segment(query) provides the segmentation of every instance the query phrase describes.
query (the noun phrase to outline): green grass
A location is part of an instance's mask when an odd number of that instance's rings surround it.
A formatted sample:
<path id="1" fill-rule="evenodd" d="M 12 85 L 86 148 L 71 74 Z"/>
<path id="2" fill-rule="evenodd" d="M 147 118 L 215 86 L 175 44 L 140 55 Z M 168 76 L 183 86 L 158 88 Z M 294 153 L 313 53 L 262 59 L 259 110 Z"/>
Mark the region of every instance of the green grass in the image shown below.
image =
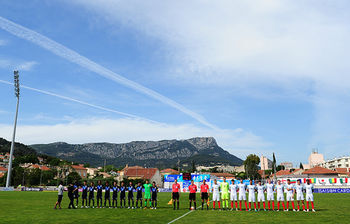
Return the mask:
<path id="1" fill-rule="evenodd" d="M 52 210 L 53 206 L 57 198 L 57 193 L 53 192 L 0 192 L 0 223 L 33 223 L 37 224 L 46 223 L 72 223 L 76 224 L 81 223 L 101 223 L 105 224 L 112 223 L 166 223 L 188 212 L 188 194 L 183 193 L 181 196 L 180 210 L 173 211 L 171 206 L 167 205 L 170 197 L 170 193 L 159 193 L 158 210 L 149 210 L 107 209 L 67 209 L 68 203 L 68 198 L 66 194 L 63 199 L 63 210 Z M 247 223 L 348 223 L 350 219 L 350 194 L 315 194 L 315 203 L 316 213 L 292 212 L 248 212 L 200 210 L 194 211 L 177 221 L 177 223 Z"/>

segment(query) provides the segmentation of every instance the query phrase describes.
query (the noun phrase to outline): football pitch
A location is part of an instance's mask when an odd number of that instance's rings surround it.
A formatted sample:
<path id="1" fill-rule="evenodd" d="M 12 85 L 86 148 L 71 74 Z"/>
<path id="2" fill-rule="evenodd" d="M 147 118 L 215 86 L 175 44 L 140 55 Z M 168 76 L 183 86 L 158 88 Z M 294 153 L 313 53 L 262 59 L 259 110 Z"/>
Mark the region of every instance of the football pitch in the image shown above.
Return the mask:
<path id="1" fill-rule="evenodd" d="M 149 209 L 145 210 L 141 209 L 136 210 L 122 209 L 108 209 L 110 208 L 96 209 L 88 208 L 81 209 L 79 203 L 79 209 L 67 209 L 68 205 L 68 198 L 66 192 L 63 199 L 62 210 L 54 210 L 53 207 L 57 197 L 57 192 L 0 192 L 0 223 L 34 223 L 38 224 L 57 223 L 72 223 L 76 224 L 81 223 L 101 223 L 105 224 L 112 223 L 167 223 L 174 221 L 173 223 L 277 223 L 348 223 L 350 219 L 350 194 L 315 194 L 315 205 L 316 213 L 295 212 L 291 211 L 287 212 L 279 211 L 281 212 L 261 211 L 257 212 L 235 211 L 204 210 L 188 211 L 188 194 L 182 192 L 181 197 L 180 210 L 173 211 L 172 206 L 167 204 L 170 198 L 170 193 L 159 193 L 158 200 L 158 210 L 153 210 Z M 199 206 L 201 205 L 198 194 L 197 198 Z"/>

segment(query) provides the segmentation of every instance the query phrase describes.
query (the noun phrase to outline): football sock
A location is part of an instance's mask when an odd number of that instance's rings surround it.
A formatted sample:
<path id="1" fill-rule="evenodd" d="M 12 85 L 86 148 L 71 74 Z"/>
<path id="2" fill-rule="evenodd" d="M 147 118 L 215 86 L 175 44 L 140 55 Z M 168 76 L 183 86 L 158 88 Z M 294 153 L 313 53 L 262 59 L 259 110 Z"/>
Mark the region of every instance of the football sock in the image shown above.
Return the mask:
<path id="1" fill-rule="evenodd" d="M 221 208 L 220 203 L 220 201 L 218 201 L 218 205 L 219 209 Z"/>
<path id="2" fill-rule="evenodd" d="M 239 204 L 240 210 L 242 210 L 242 201 L 240 201 Z"/>
<path id="3" fill-rule="evenodd" d="M 194 202 L 194 207 L 196 210 L 196 202 Z"/>
<path id="4" fill-rule="evenodd" d="M 249 202 L 249 209 L 251 209 L 251 202 Z"/>
<path id="5" fill-rule="evenodd" d="M 254 201 L 254 209 L 256 209 L 256 203 Z"/>
<path id="6" fill-rule="evenodd" d="M 215 210 L 215 201 L 213 201 L 213 207 Z"/>
<path id="7" fill-rule="evenodd" d="M 312 209 L 314 209 L 314 202 L 312 200 L 311 203 Z"/>
<path id="8" fill-rule="evenodd" d="M 270 210 L 271 209 L 270 202 L 269 200 L 268 202 L 268 209 Z"/>
<path id="9" fill-rule="evenodd" d="M 266 205 L 264 201 L 263 204 L 264 209 L 266 209 Z"/>
<path id="10" fill-rule="evenodd" d="M 293 210 L 295 209 L 295 205 L 293 200 L 292 202 L 292 206 Z"/>
<path id="11" fill-rule="evenodd" d="M 275 204 L 273 200 L 272 202 L 272 210 L 274 210 L 275 206 Z"/>
<path id="12" fill-rule="evenodd" d="M 235 201 L 235 205 L 236 209 L 238 208 L 237 201 Z"/>
<path id="13" fill-rule="evenodd" d="M 258 202 L 258 209 L 260 209 L 260 202 Z"/>
<path id="14" fill-rule="evenodd" d="M 231 209 L 233 209 L 233 201 L 231 201 Z"/>
<path id="15" fill-rule="evenodd" d="M 246 210 L 248 210 L 247 203 L 245 200 L 245 204 Z"/>
<path id="16" fill-rule="evenodd" d="M 309 202 L 307 200 L 307 209 L 309 209 Z"/>
<path id="17" fill-rule="evenodd" d="M 280 208 L 280 202 L 277 202 L 277 207 L 279 211 Z"/>
<path id="18" fill-rule="evenodd" d="M 283 209 L 285 210 L 285 204 L 286 203 L 282 202 Z"/>
<path id="19" fill-rule="evenodd" d="M 192 206 L 192 202 L 190 200 L 189 205 L 190 210 Z"/>

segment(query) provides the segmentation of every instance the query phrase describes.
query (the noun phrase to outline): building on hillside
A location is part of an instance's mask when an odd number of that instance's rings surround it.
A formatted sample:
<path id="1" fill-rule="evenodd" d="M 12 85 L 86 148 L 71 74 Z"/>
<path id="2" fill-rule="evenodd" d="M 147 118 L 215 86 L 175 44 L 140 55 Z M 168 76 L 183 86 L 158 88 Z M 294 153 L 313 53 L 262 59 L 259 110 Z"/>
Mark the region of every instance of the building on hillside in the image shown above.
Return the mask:
<path id="1" fill-rule="evenodd" d="M 261 170 L 272 170 L 272 161 L 270 160 L 266 157 L 262 155 L 261 154 L 260 160 L 260 164 Z"/>
<path id="2" fill-rule="evenodd" d="M 37 158 L 39 162 L 39 163 L 43 163 L 44 161 L 45 160 L 41 157 L 37 157 Z"/>
<path id="3" fill-rule="evenodd" d="M 279 165 L 284 166 L 285 170 L 289 170 L 293 168 L 293 163 L 289 162 L 283 162 Z"/>
<path id="4" fill-rule="evenodd" d="M 313 149 L 313 150 L 308 159 L 309 164 L 310 168 L 312 168 L 316 166 L 319 166 L 319 164 L 324 162 L 324 158 L 323 154 L 318 153 L 318 150 L 317 149 Z M 304 168 L 305 170 L 305 167 Z"/>
<path id="5" fill-rule="evenodd" d="M 87 178 L 87 168 L 84 167 L 80 165 L 71 165 L 71 168 L 76 172 L 83 178 Z"/>
<path id="6" fill-rule="evenodd" d="M 153 181 L 160 187 L 162 187 L 162 177 L 158 169 L 156 168 L 145 168 L 137 166 L 133 167 L 128 167 L 128 166 L 123 169 L 123 176 L 124 178 L 133 179 L 142 179 L 146 180 L 147 178 L 150 182 L 154 182 Z"/>
<path id="7" fill-rule="evenodd" d="M 280 170 L 276 172 L 276 177 L 279 178 L 286 177 L 290 175 L 291 175 L 291 173 L 289 169 L 285 169 L 287 170 Z"/>
<path id="8" fill-rule="evenodd" d="M 98 169 L 96 168 L 86 168 L 87 172 L 88 175 L 90 179 L 94 178 L 98 173 Z"/>
<path id="9" fill-rule="evenodd" d="M 39 169 L 43 171 L 47 171 L 52 170 L 46 166 L 42 165 L 34 164 L 31 165 L 27 168 L 32 169 Z"/>
<path id="10" fill-rule="evenodd" d="M 349 168 L 350 166 L 350 156 L 346 156 L 344 157 L 336 158 L 318 163 L 319 166 L 330 169 L 341 168 Z"/>
<path id="11" fill-rule="evenodd" d="M 200 166 L 196 166 L 196 170 L 200 172 L 201 171 L 209 171 L 215 169 L 219 172 L 235 172 L 236 168 L 236 166 L 226 165 L 222 165 L 210 166 L 198 165 Z"/>
<path id="12" fill-rule="evenodd" d="M 178 171 L 170 168 L 166 168 L 168 169 L 164 169 L 160 171 L 160 173 L 162 176 L 167 175 L 177 175 L 180 173 Z"/>
<path id="13" fill-rule="evenodd" d="M 330 178 L 334 178 L 338 177 L 338 172 L 325 168 L 317 166 L 303 172 L 302 174 L 307 175 L 308 178 L 318 177 L 319 178 L 325 177 Z"/>
<path id="14" fill-rule="evenodd" d="M 99 172 L 99 175 L 102 175 L 104 179 L 105 178 L 111 178 L 112 176 L 112 175 L 105 172 Z"/>
<path id="15" fill-rule="evenodd" d="M 234 172 L 240 173 L 241 172 L 245 172 L 245 166 L 243 165 L 239 166 L 235 166 Z"/>
<path id="16" fill-rule="evenodd" d="M 0 173 L 5 173 L 9 170 L 7 168 L 0 166 Z"/>
<path id="17" fill-rule="evenodd" d="M 258 172 L 262 179 L 266 179 L 270 177 L 269 176 L 265 171 L 266 170 L 258 170 Z"/>
<path id="18" fill-rule="evenodd" d="M 210 179 L 223 179 L 225 177 L 227 179 L 231 179 L 235 178 L 235 175 L 234 175 L 230 173 L 210 173 Z"/>
<path id="19" fill-rule="evenodd" d="M 0 157 L 0 162 L 7 164 L 9 162 L 10 154 L 11 153 L 4 153 L 6 154 L 1 154 Z M 13 161 L 15 158 L 15 156 L 13 156 Z"/>

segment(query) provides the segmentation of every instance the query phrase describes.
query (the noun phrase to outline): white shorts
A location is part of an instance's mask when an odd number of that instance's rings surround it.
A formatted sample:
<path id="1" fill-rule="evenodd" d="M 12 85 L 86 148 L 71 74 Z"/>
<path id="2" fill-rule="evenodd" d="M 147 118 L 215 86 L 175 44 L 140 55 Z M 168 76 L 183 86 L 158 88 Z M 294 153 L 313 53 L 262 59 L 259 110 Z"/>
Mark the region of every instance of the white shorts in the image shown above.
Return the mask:
<path id="1" fill-rule="evenodd" d="M 306 201 L 314 201 L 313 196 L 313 194 L 306 194 Z"/>
<path id="2" fill-rule="evenodd" d="M 258 194 L 257 199 L 258 202 L 264 202 L 265 200 L 265 195 L 263 194 Z"/>
<path id="3" fill-rule="evenodd" d="M 284 201 L 284 195 L 282 194 L 277 194 L 277 201 Z"/>
<path id="4" fill-rule="evenodd" d="M 287 201 L 294 201 L 294 198 L 292 193 L 287 193 L 286 198 Z"/>
<path id="5" fill-rule="evenodd" d="M 232 194 L 231 192 L 230 196 L 230 200 L 233 201 L 237 201 L 237 194 Z"/>
<path id="6" fill-rule="evenodd" d="M 255 202 L 256 198 L 255 199 L 255 194 L 247 196 L 249 197 L 248 200 L 249 198 L 249 202 Z"/>
<path id="7" fill-rule="evenodd" d="M 274 201 L 274 195 L 272 192 L 271 194 L 267 194 L 267 201 Z"/>
<path id="8" fill-rule="evenodd" d="M 220 201 L 220 194 L 218 193 L 213 193 L 212 200 L 215 201 Z"/>
<path id="9" fill-rule="evenodd" d="M 246 200 L 246 194 L 245 193 L 243 194 L 239 194 L 239 200 L 241 201 L 242 200 Z"/>
<path id="10" fill-rule="evenodd" d="M 296 199 L 297 197 L 297 201 L 303 201 L 304 200 L 304 196 L 301 192 L 301 194 L 297 194 Z"/>

